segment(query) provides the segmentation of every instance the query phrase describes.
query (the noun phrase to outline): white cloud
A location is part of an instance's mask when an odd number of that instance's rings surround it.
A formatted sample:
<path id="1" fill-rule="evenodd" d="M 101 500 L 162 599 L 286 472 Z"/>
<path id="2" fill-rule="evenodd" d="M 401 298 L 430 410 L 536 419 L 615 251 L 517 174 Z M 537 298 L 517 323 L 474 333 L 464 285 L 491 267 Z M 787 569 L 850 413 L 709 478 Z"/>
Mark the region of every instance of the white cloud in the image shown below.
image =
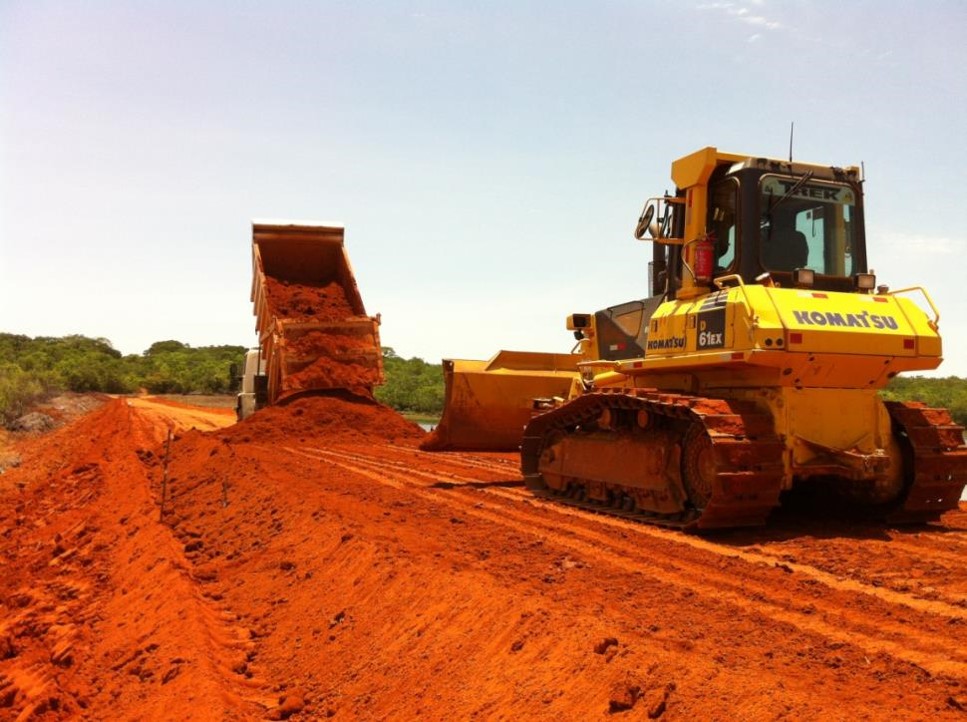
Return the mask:
<path id="1" fill-rule="evenodd" d="M 758 27 L 770 30 L 775 30 L 784 26 L 778 21 L 772 19 L 760 14 L 752 14 L 748 7 L 743 6 L 730 2 L 715 2 L 711 3 L 704 3 L 697 6 L 697 9 L 705 11 L 721 12 L 741 22 Z M 753 2 L 752 4 L 761 6 L 761 2 L 757 3 Z"/>
<path id="2" fill-rule="evenodd" d="M 750 24 L 767 28 L 771 30 L 782 27 L 778 21 L 769 20 L 763 16 L 758 16 L 746 15 L 742 14 L 740 18 L 742 21 Z"/>

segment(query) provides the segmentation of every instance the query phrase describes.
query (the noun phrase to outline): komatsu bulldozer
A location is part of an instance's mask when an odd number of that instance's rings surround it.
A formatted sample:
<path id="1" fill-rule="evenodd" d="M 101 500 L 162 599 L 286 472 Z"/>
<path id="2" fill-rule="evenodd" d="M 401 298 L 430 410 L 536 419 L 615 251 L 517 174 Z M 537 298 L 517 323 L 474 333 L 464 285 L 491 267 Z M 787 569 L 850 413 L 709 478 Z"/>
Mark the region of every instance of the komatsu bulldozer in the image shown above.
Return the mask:
<path id="1" fill-rule="evenodd" d="M 946 411 L 914 403 L 884 402 L 878 393 L 897 373 L 934 369 L 942 362 L 938 311 L 926 290 L 918 286 L 894 290 L 878 283 L 868 264 L 864 227 L 862 180 L 859 169 L 789 161 L 722 152 L 709 146 L 672 163 L 675 193 L 647 200 L 634 236 L 654 243 L 649 280 L 656 295 L 589 314 L 571 314 L 566 325 L 578 339 L 576 373 L 566 397 L 534 398 L 532 416 L 521 434 L 521 469 L 529 488 L 576 503 L 592 504 L 661 524 L 697 529 L 760 525 L 779 503 L 781 493 L 799 485 L 824 484 L 900 523 L 932 520 L 957 505 L 967 479 L 967 454 L 962 429 Z"/>

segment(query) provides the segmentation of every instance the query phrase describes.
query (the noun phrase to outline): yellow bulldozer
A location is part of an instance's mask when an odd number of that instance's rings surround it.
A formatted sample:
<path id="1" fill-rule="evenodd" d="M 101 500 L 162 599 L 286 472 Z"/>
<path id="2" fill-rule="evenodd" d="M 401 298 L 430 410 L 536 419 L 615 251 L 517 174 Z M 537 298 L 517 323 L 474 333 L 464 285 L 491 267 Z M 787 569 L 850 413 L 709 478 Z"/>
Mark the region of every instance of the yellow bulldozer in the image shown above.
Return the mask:
<path id="1" fill-rule="evenodd" d="M 566 320 L 578 343 L 573 353 L 544 368 L 535 354 L 529 371 L 518 368 L 509 387 L 507 371 L 472 362 L 446 364 L 447 400 L 437 447 L 505 448 L 509 438 L 520 443 L 522 471 L 529 488 L 573 503 L 590 504 L 647 521 L 693 529 L 760 525 L 778 504 L 781 493 L 799 485 L 826 484 L 898 523 L 929 521 L 957 505 L 967 479 L 967 450 L 961 428 L 946 411 L 914 403 L 884 402 L 878 393 L 897 373 L 934 369 L 942 362 L 938 311 L 926 290 L 919 286 L 894 290 L 878 284 L 867 262 L 860 169 L 724 153 L 709 146 L 672 163 L 675 192 L 647 200 L 634 236 L 654 243 L 649 280 L 655 295 L 588 314 L 574 313 Z"/>

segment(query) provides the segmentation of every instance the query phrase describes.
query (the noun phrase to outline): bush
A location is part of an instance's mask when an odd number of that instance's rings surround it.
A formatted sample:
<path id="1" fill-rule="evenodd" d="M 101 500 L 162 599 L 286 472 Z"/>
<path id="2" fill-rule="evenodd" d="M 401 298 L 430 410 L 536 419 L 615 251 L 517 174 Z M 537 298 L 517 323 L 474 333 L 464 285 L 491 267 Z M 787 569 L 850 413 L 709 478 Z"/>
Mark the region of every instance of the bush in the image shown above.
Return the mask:
<path id="1" fill-rule="evenodd" d="M 7 423 L 26 413 L 28 407 L 45 396 L 48 391 L 47 380 L 44 375 L 25 371 L 15 364 L 6 363 L 0 365 L 0 421 Z"/>

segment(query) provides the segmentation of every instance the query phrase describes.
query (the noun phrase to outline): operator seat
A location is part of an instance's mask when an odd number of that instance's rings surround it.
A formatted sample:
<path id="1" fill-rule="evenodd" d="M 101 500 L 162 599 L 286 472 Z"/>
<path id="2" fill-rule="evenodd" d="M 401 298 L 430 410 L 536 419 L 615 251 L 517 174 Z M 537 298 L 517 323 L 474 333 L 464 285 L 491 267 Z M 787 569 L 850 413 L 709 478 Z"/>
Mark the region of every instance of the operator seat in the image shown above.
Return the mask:
<path id="1" fill-rule="evenodd" d="M 779 271 L 791 271 L 797 268 L 805 268 L 808 262 L 809 250 L 806 237 L 802 232 L 794 231 L 783 234 L 779 234 L 766 244 L 763 250 L 763 259 L 767 268 Z"/>

